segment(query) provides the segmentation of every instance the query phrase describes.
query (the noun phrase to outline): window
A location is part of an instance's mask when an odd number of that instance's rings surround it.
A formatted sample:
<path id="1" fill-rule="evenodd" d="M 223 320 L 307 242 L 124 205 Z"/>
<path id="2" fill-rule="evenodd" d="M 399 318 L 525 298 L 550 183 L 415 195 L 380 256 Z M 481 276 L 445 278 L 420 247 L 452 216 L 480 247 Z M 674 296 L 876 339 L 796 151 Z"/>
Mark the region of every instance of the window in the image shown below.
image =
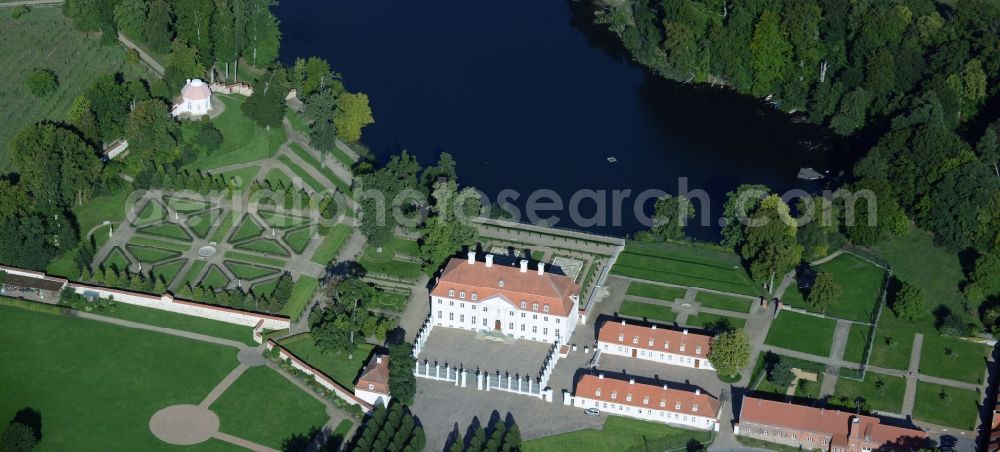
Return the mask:
<path id="1" fill-rule="evenodd" d="M 631 393 L 627 393 L 626 397 L 626 401 L 629 402 L 633 401 L 632 400 L 632 396 Z"/>
<path id="2" fill-rule="evenodd" d="M 532 333 L 537 333 L 537 326 L 532 326 Z"/>
<path id="3" fill-rule="evenodd" d="M 504 282 L 501 278 L 498 282 L 498 286 L 500 287 L 504 287 Z"/>
<path id="4" fill-rule="evenodd" d="M 520 327 L 520 329 L 523 333 L 525 330 L 525 326 L 523 323 Z"/>
<path id="5" fill-rule="evenodd" d="M 368 385 L 368 389 L 371 390 L 375 389 L 374 388 L 374 385 L 370 383 Z"/>
<path id="6" fill-rule="evenodd" d="M 464 303 L 460 303 L 460 308 L 464 308 L 465 306 L 465 304 Z"/>
<path id="7" fill-rule="evenodd" d="M 647 396 L 646 395 L 643 399 L 643 403 L 644 405 L 648 405 L 649 403 L 649 397 Z"/>
<path id="8" fill-rule="evenodd" d="M 449 306 L 454 306 L 454 302 L 453 300 L 449 300 Z"/>
<path id="9" fill-rule="evenodd" d="M 595 392 L 595 396 L 601 396 L 601 389 L 599 388 L 597 388 Z"/>
<path id="10" fill-rule="evenodd" d="M 521 315 L 522 318 L 526 318 L 526 313 L 522 312 Z"/>
<path id="11" fill-rule="evenodd" d="M 681 344 L 679 350 L 681 351 L 679 352 L 684 352 L 686 347 L 685 346 L 684 344 Z"/>
<path id="12" fill-rule="evenodd" d="M 624 340 L 624 336 L 623 334 L 619 334 L 618 340 L 620 341 L 618 342 L 622 342 Z"/>
<path id="13" fill-rule="evenodd" d="M 617 398 L 617 391 L 612 391 L 611 395 L 611 399 L 614 400 L 618 399 Z"/>
<path id="14" fill-rule="evenodd" d="M 649 339 L 648 342 L 648 347 L 652 347 L 654 342 L 653 339 Z"/>
<path id="15" fill-rule="evenodd" d="M 471 322 L 474 326 L 476 324 L 477 318 L 476 316 L 472 316 L 471 318 Z"/>
<path id="16" fill-rule="evenodd" d="M 514 316 L 514 311 L 512 310 L 510 310 L 509 313 L 510 316 Z"/>
<path id="17" fill-rule="evenodd" d="M 548 328 L 543 328 L 543 335 L 548 335 Z"/>
<path id="18" fill-rule="evenodd" d="M 680 402 L 676 402 L 674 407 L 675 411 L 679 411 L 681 408 L 681 404 Z"/>
<path id="19" fill-rule="evenodd" d="M 449 315 L 449 320 L 452 321 L 454 320 L 454 313 L 450 312 Z"/>
<path id="20" fill-rule="evenodd" d="M 443 314 L 443 312 L 439 310 L 437 313 L 437 318 L 440 319 L 442 318 Z"/>
<path id="21" fill-rule="evenodd" d="M 560 337 L 560 331 L 559 329 L 555 329 L 555 335 L 557 338 Z"/>
<path id="22" fill-rule="evenodd" d="M 449 289 L 448 293 L 449 297 L 454 297 L 455 293 L 455 290 L 453 289 Z"/>
<path id="23" fill-rule="evenodd" d="M 460 322 L 461 322 L 465 323 L 464 322 L 465 317 L 464 314 L 461 314 L 460 317 Z"/>
<path id="24" fill-rule="evenodd" d="M 701 355 L 702 351 L 702 347 L 697 345 L 695 351 L 696 355 Z"/>
<path id="25" fill-rule="evenodd" d="M 538 309 L 538 303 L 533 303 L 532 305 L 532 309 L 533 311 L 537 311 Z"/>
<path id="26" fill-rule="evenodd" d="M 460 299 L 465 299 L 466 295 L 465 291 L 460 291 L 459 296 Z"/>
<path id="27" fill-rule="evenodd" d="M 485 306 L 483 306 L 482 309 L 484 312 L 488 312 L 488 308 Z M 475 297 L 475 294 L 472 295 Z M 474 297 L 473 299 L 475 299 Z"/>
<path id="28" fill-rule="evenodd" d="M 558 324 L 561 323 L 561 319 L 557 318 L 556 318 L 555 322 Z"/>
<path id="29" fill-rule="evenodd" d="M 527 304 L 526 303 L 526 302 L 522 300 L 520 304 L 521 309 L 526 309 Z"/>
<path id="30" fill-rule="evenodd" d="M 543 319 L 546 323 L 547 322 L 549 321 L 549 317 L 548 316 L 544 316 Z"/>
<path id="31" fill-rule="evenodd" d="M 550 309 L 549 304 L 548 306 L 547 304 L 543 306 L 543 312 L 544 312 L 548 313 Z"/>
<path id="32" fill-rule="evenodd" d="M 509 324 L 509 329 L 513 330 L 514 328 L 514 323 L 512 322 L 510 323 Z"/>
<path id="33" fill-rule="evenodd" d="M 478 298 L 477 293 L 473 292 L 472 294 L 471 292 L 471 300 L 475 301 L 479 299 Z"/>
<path id="34" fill-rule="evenodd" d="M 666 406 L 665 403 L 666 403 L 665 399 L 661 399 L 659 406 L 661 407 L 665 407 Z"/>
<path id="35" fill-rule="evenodd" d="M 537 314 L 533 314 L 533 320 L 537 320 L 538 317 Z"/>
<path id="36" fill-rule="evenodd" d="M 437 301 L 439 305 L 442 304 L 443 300 L 439 298 L 438 297 Z"/>
<path id="37" fill-rule="evenodd" d="M 638 336 L 634 336 L 632 342 L 634 344 L 638 344 Z"/>
<path id="38" fill-rule="evenodd" d="M 485 318 L 482 318 L 482 326 L 486 327 L 487 325 L 487 318 L 483 317 Z"/>
<path id="39" fill-rule="evenodd" d="M 698 410 L 698 406 L 697 404 L 693 404 L 692 407 L 692 412 L 697 412 Z"/>
<path id="40" fill-rule="evenodd" d="M 670 345 L 669 341 L 666 341 L 664 344 L 664 349 L 669 349 L 669 343 Z"/>

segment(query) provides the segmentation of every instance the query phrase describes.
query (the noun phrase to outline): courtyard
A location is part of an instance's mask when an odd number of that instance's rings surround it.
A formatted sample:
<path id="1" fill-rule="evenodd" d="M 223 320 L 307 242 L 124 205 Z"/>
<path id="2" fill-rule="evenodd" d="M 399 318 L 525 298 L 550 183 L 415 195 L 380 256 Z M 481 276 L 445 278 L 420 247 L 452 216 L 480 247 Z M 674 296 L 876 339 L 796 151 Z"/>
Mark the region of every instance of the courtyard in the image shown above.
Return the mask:
<path id="1" fill-rule="evenodd" d="M 471 371 L 478 369 L 488 372 L 504 372 L 537 378 L 551 345 L 540 342 L 479 334 L 475 332 L 450 328 L 438 327 L 432 330 L 418 358 L 422 363 L 425 359 L 431 363 L 447 364 L 452 367 L 461 367 Z"/>

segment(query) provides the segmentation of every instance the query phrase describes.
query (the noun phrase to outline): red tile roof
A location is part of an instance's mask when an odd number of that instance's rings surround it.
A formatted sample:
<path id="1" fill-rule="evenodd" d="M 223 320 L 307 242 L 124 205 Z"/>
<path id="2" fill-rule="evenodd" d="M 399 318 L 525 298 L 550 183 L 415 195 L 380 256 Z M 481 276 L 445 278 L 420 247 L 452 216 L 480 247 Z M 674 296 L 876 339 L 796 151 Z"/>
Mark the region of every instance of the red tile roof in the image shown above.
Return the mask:
<path id="1" fill-rule="evenodd" d="M 712 337 L 707 335 L 697 333 L 681 331 L 662 327 L 631 324 L 624 321 L 619 322 L 608 320 L 602 324 L 598 336 L 598 341 L 657 351 L 663 351 L 698 358 L 707 358 Z"/>
<path id="2" fill-rule="evenodd" d="M 717 399 L 703 392 L 697 392 L 670 388 L 669 384 L 664 386 L 647 384 L 617 378 L 603 377 L 588 374 L 583 376 L 577 384 L 574 396 L 581 397 L 637 407 L 668 411 L 713 418 L 718 418 L 720 403 Z M 631 402 L 627 399 L 631 395 Z M 680 408 L 676 408 L 679 402 Z"/>
<path id="3" fill-rule="evenodd" d="M 389 359 L 388 355 L 375 354 L 367 363 L 354 388 L 382 394 L 389 394 L 389 369 L 388 365 Z M 370 383 L 374 389 L 367 388 Z"/>
<path id="4" fill-rule="evenodd" d="M 914 441 L 922 441 L 927 439 L 927 434 L 919 430 L 881 424 L 880 419 L 871 416 L 857 415 L 834 409 L 824 409 L 751 397 L 744 397 L 739 422 L 744 422 L 826 434 L 831 436 L 835 445 L 848 446 L 848 438 L 880 445 L 889 444 L 912 445 Z M 852 424 L 852 420 L 856 415 L 859 419 L 858 424 Z"/>
<path id="5" fill-rule="evenodd" d="M 448 296 L 449 290 L 454 290 L 456 295 L 463 291 L 467 294 L 465 302 L 476 303 L 498 296 L 505 300 L 517 309 L 521 309 L 520 302 L 525 301 L 530 311 L 533 303 L 539 303 L 538 312 L 543 312 L 544 306 L 549 305 L 549 314 L 566 317 L 572 311 L 574 303 L 571 297 L 579 294 L 579 286 L 569 277 L 546 272 L 540 275 L 535 271 L 520 272 L 520 268 L 494 264 L 488 268 L 484 262 L 475 261 L 471 264 L 465 259 L 452 258 L 448 263 L 430 295 L 439 297 L 456 298 L 458 296 Z M 477 300 L 470 300 L 474 292 L 477 296 Z"/>

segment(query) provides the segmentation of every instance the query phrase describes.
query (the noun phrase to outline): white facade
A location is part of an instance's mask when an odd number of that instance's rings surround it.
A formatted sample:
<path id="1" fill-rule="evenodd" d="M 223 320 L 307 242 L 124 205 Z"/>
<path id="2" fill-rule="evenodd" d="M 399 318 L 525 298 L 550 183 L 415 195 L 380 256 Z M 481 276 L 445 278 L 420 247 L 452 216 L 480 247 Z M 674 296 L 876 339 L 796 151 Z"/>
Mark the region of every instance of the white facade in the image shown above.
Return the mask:
<path id="1" fill-rule="evenodd" d="M 362 389 L 356 387 L 354 393 L 355 396 L 371 405 L 381 404 L 386 407 L 387 407 L 391 399 L 390 395 Z M 374 385 L 368 385 L 374 391 Z"/>
<path id="2" fill-rule="evenodd" d="M 431 315 L 434 325 L 480 332 L 496 332 L 519 339 L 525 339 L 543 342 L 564 344 L 572 334 L 578 321 L 578 299 L 574 299 L 574 305 L 567 316 L 561 316 L 548 312 L 536 303 L 524 302 L 524 309 L 499 295 L 485 300 L 471 300 L 471 294 L 455 293 L 453 298 L 447 297 L 432 297 Z"/>
<path id="3" fill-rule="evenodd" d="M 211 105 L 211 89 L 206 83 L 199 79 L 189 79 L 181 92 L 181 101 L 173 107 L 172 115 L 176 116 L 186 113 L 192 116 L 200 116 L 208 114 L 212 108 Z"/>
<path id="4" fill-rule="evenodd" d="M 578 396 L 574 396 L 573 406 L 585 409 L 590 408 L 595 408 L 604 412 L 644 420 L 676 425 L 703 430 L 718 431 L 718 425 L 715 417 L 681 413 L 672 410 L 665 404 L 641 405 L 641 401 L 636 401 L 640 405 L 611 402 Z"/>
<path id="5" fill-rule="evenodd" d="M 636 344 L 622 344 L 600 341 L 598 345 L 602 353 L 651 361 L 659 363 L 706 370 L 715 370 L 707 358 L 708 347 L 695 346 L 693 350 L 686 349 L 684 345 L 680 345 L 676 351 L 653 350 L 640 347 Z"/>

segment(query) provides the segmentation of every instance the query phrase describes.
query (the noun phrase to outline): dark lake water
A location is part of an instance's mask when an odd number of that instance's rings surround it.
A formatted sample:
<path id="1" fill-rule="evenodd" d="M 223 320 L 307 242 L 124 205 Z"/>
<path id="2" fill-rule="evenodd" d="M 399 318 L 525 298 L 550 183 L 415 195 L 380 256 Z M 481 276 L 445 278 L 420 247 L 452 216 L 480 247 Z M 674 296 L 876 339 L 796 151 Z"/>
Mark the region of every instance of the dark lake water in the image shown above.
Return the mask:
<path id="1" fill-rule="evenodd" d="M 457 159 L 460 183 L 477 186 L 494 200 L 503 189 L 516 189 L 522 196 L 512 204 L 521 207 L 532 190 L 552 189 L 564 199 L 558 226 L 622 235 L 644 228 L 632 212 L 637 194 L 650 188 L 677 194 L 679 178 L 686 177 L 688 190 L 700 189 L 709 194 L 713 225 L 690 230 L 700 239 L 715 239 L 725 193 L 743 182 L 763 183 L 778 191 L 815 186 L 794 178 L 800 166 L 836 169 L 827 151 L 805 150 L 824 139 L 816 127 L 796 123 L 762 101 L 717 88 L 688 85 L 664 80 L 633 64 L 608 31 L 591 23 L 590 4 L 559 0 L 491 2 L 449 0 L 410 2 L 379 0 L 328 0 L 321 2 L 285 1 L 275 10 L 282 23 L 282 60 L 289 65 L 296 57 L 322 56 L 342 75 L 349 90 L 368 93 L 376 122 L 364 130 L 363 140 L 381 160 L 405 148 L 427 165 L 436 161 L 438 153 L 446 150 Z M 570 197 L 580 189 L 604 190 L 610 207 L 611 190 L 632 190 L 622 205 L 621 225 L 612 224 L 612 209 L 608 206 L 607 225 L 574 225 L 568 214 Z M 595 201 L 580 202 L 580 210 L 588 216 L 595 212 Z"/>

